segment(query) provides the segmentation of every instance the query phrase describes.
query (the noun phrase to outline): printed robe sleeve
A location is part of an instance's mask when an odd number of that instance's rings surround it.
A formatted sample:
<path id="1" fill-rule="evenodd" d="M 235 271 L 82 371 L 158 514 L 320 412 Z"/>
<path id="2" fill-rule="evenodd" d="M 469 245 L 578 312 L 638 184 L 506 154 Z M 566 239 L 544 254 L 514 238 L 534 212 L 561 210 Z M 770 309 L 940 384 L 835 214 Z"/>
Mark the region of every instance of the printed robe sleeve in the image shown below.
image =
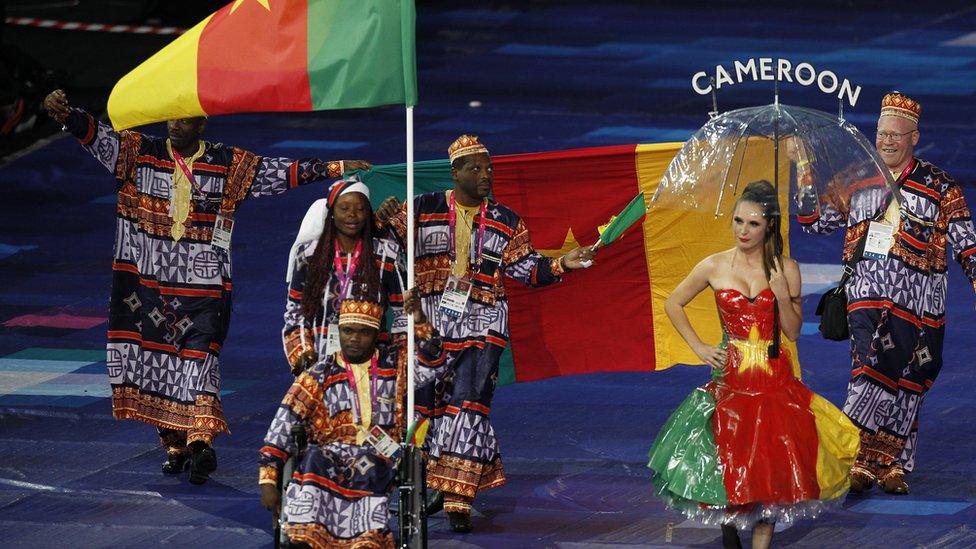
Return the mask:
<path id="1" fill-rule="evenodd" d="M 827 204 L 822 204 L 812 186 L 798 192 L 796 197 L 797 211 L 797 220 L 803 231 L 812 234 L 829 234 L 838 229 L 845 227 L 847 223 L 847 218 L 842 212 Z"/>
<path id="2" fill-rule="evenodd" d="M 295 442 L 291 428 L 300 423 L 306 423 L 316 412 L 322 401 L 322 388 L 318 381 L 309 373 L 303 371 L 288 390 L 264 438 L 264 444 L 259 453 L 259 484 L 277 483 L 282 467 L 295 447 Z M 308 438 L 312 438 L 311 432 Z"/>
<path id="3" fill-rule="evenodd" d="M 952 183 L 943 195 L 940 206 L 941 217 L 947 223 L 946 232 L 946 237 L 953 250 L 955 259 L 960 265 L 973 286 L 976 290 L 976 232 L 970 211 L 965 201 L 964 195 L 958 185 Z"/>
<path id="4" fill-rule="evenodd" d="M 379 267 L 383 291 L 388 301 L 392 320 L 390 329 L 391 343 L 397 344 L 405 341 L 407 329 L 407 319 L 403 309 L 403 301 L 406 288 L 406 270 L 400 259 L 401 253 L 401 246 L 392 235 L 388 235 L 374 239 L 374 254 Z"/>
<path id="5" fill-rule="evenodd" d="M 311 158 L 307 158 L 296 160 L 277 157 L 258 157 L 257 167 L 249 191 L 249 196 L 256 197 L 275 195 L 297 187 L 303 185 L 319 181 L 341 177 L 343 172 L 343 161 L 327 161 Z"/>
<path id="6" fill-rule="evenodd" d="M 65 123 L 65 129 L 77 139 L 85 150 L 89 152 L 95 159 L 114 175 L 119 185 L 130 175 L 135 166 L 135 161 L 144 136 L 137 132 L 127 131 L 117 132 L 108 125 L 98 121 L 88 112 L 78 108 L 72 108 Z"/>
<path id="7" fill-rule="evenodd" d="M 303 294 L 305 285 L 305 279 L 308 263 L 304 251 L 308 248 L 300 248 L 297 253 L 298 258 L 291 276 L 286 300 L 282 333 L 282 342 L 285 355 L 293 373 L 305 369 L 301 364 L 314 357 L 316 351 L 312 324 L 306 320 L 302 307 Z"/>
<path id="8" fill-rule="evenodd" d="M 512 238 L 503 251 L 502 258 L 502 265 L 506 275 L 526 285 L 536 287 L 544 286 L 560 281 L 560 277 L 564 271 L 558 258 L 545 257 L 533 248 L 527 228 L 522 220 L 518 219 Z"/>
<path id="9" fill-rule="evenodd" d="M 407 203 L 403 202 L 398 212 L 385 223 L 378 223 L 378 226 L 384 229 L 384 233 L 386 237 L 392 239 L 404 252 L 406 248 L 407 212 Z M 415 214 L 419 211 L 418 206 L 418 202 L 415 198 L 414 210 Z"/>

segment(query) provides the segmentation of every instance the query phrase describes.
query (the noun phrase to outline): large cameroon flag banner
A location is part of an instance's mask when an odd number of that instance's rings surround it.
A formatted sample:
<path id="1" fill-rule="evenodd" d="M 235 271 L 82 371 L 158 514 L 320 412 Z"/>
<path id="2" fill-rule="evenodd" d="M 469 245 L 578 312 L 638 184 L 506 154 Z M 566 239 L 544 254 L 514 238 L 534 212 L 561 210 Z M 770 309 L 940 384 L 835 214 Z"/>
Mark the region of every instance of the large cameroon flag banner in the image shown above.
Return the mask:
<path id="1" fill-rule="evenodd" d="M 116 130 L 171 119 L 231 113 L 274 111 L 305 111 L 354 108 L 393 104 L 416 105 L 417 98 L 415 47 L 415 13 L 413 0 L 235 0 L 190 29 L 121 79 L 110 94 L 107 111 Z"/>
<path id="2" fill-rule="evenodd" d="M 684 211 L 651 211 L 642 222 L 600 252 L 593 268 L 566 273 L 562 283 L 543 288 L 527 288 L 511 280 L 505 280 L 510 302 L 511 344 L 502 363 L 498 382 L 530 381 L 555 376 L 597 372 L 663 370 L 675 364 L 701 364 L 674 329 L 664 311 L 664 300 L 697 262 L 709 254 L 734 246 L 729 217 L 696 216 Z M 550 256 L 560 255 L 579 245 L 590 245 L 598 239 L 597 227 L 605 224 L 641 191 L 649 205 L 662 175 L 682 143 L 627 145 L 527 154 L 494 156 L 494 198 L 517 212 L 526 221 L 535 249 Z M 405 168 L 402 164 L 376 167 L 363 175 L 377 203 L 392 194 L 404 199 Z M 718 344 L 722 337 L 713 296 L 707 290 L 686 307 L 693 324 L 705 341 Z M 414 166 L 417 193 L 446 190 L 453 186 L 447 159 L 419 162 Z"/>

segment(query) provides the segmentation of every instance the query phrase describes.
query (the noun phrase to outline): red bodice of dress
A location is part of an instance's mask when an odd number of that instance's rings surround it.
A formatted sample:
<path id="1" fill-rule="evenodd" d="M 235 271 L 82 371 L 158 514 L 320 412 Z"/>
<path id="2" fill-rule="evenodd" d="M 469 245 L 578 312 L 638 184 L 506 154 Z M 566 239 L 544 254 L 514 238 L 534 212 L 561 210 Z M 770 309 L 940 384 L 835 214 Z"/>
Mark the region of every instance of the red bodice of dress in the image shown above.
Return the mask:
<path id="1" fill-rule="evenodd" d="M 775 297 L 771 289 L 767 288 L 751 299 L 735 289 L 723 289 L 715 291 L 715 297 L 727 342 L 728 361 L 722 373 L 722 381 L 733 388 L 759 389 L 770 384 L 778 384 L 793 377 L 792 366 L 788 353 L 781 346 L 779 358 L 769 358 L 769 348 L 773 343 L 775 304 Z"/>

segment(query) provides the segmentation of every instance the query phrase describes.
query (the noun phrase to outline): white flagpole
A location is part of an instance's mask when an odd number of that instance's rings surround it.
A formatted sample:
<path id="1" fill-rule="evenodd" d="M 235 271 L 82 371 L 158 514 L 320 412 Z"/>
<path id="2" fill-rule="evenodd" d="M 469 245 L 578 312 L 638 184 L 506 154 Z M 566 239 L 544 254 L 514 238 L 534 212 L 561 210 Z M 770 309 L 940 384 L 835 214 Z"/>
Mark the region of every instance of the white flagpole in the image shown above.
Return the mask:
<path id="1" fill-rule="evenodd" d="M 407 248 L 406 252 L 407 260 L 407 277 L 406 290 L 414 287 L 415 230 L 414 225 L 414 141 L 413 106 L 406 106 L 406 162 L 407 168 L 406 203 L 407 221 L 406 232 Z M 414 417 L 415 359 L 415 344 L 413 315 L 407 315 L 407 372 L 408 378 L 407 389 L 406 428 L 412 423 Z"/>

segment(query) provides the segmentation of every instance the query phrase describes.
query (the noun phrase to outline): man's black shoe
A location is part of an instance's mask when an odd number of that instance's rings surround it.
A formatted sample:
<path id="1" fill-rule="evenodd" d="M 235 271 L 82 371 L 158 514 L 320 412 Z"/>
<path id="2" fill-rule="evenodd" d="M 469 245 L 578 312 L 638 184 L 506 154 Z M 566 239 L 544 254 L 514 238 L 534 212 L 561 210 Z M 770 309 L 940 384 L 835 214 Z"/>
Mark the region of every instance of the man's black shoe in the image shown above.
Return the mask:
<path id="1" fill-rule="evenodd" d="M 181 473 L 186 470 L 189 459 L 188 455 L 185 453 L 179 453 L 177 454 L 169 455 L 166 461 L 163 462 L 161 470 L 164 474 L 171 475 L 176 475 Z"/>
<path id="2" fill-rule="evenodd" d="M 453 532 L 460 533 L 468 533 L 472 531 L 472 525 L 470 517 L 470 514 L 464 513 L 450 512 L 449 510 L 448 515 L 450 528 Z"/>
<path id="3" fill-rule="evenodd" d="M 429 516 L 433 515 L 443 510 L 444 506 L 444 494 L 440 491 L 433 491 L 431 497 L 426 506 L 426 515 Z"/>
<path id="4" fill-rule="evenodd" d="M 213 448 L 201 442 L 196 442 L 191 445 L 192 452 L 189 465 L 190 471 L 189 481 L 193 484 L 199 485 L 204 483 L 208 480 L 211 473 L 216 470 L 217 464 L 216 454 Z"/>

